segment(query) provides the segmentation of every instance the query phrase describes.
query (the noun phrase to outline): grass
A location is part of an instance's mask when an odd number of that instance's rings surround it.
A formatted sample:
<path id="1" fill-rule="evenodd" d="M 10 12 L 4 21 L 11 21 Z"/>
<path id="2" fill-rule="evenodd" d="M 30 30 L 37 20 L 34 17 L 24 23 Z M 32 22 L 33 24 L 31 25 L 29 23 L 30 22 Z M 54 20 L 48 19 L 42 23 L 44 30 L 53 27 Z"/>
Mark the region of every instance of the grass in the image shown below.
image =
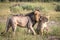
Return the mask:
<path id="1" fill-rule="evenodd" d="M 50 16 L 50 20 L 54 20 L 55 21 L 60 22 L 60 12 L 57 12 L 54 10 L 57 4 L 60 4 L 60 3 L 53 2 L 49 3 L 41 3 L 37 2 L 31 3 L 33 2 L 29 3 L 31 2 L 22 2 L 14 3 L 16 2 L 13 2 L 9 3 L 0 3 L 0 33 L 3 31 L 5 30 L 6 26 L 6 18 L 12 14 L 14 14 L 11 12 L 10 11 L 10 6 L 14 5 L 15 4 L 20 4 L 25 6 L 26 5 L 36 7 L 40 7 L 41 6 L 43 8 L 41 12 L 43 13 L 41 14 L 48 15 Z M 35 35 L 35 36 L 31 34 L 27 34 L 26 30 L 28 29 L 24 28 L 17 27 L 16 34 L 13 38 L 12 36 L 12 32 L 11 27 L 8 33 L 6 34 L 1 35 L 1 33 L 0 36 L 0 40 L 48 40 L 45 35 L 44 37 L 43 35 L 43 37 L 40 35 Z M 52 31 L 48 34 L 50 35 L 60 35 L 60 26 L 59 28 L 60 25 L 55 26 L 57 25 L 55 25 L 50 28 L 54 31 Z M 14 13 L 15 14 L 21 14 L 19 13 L 25 14 L 31 12 L 33 10 L 22 10 L 22 8 L 20 8 L 18 13 Z M 39 5 L 38 6 L 38 4 L 39 4 Z M 21 5 L 21 7 L 22 7 L 22 6 Z M 30 8 L 30 7 L 29 6 L 29 8 Z M 18 9 L 17 8 L 17 10 L 18 10 Z M 21 10 L 20 11 L 20 9 L 21 9 Z"/>
<path id="2" fill-rule="evenodd" d="M 39 35 L 35 35 L 35 36 L 31 34 L 27 34 L 26 29 L 27 28 L 23 28 L 17 27 L 16 34 L 15 36 L 11 36 L 14 34 L 12 34 L 12 30 L 10 29 L 8 33 L 4 34 L 6 33 L 2 34 L 0 34 L 0 40 L 44 40 L 41 38 L 43 37 Z M 5 26 L 7 26 L 3 23 L 0 23 L 0 33 L 4 31 L 5 30 Z M 43 38 L 46 39 L 46 37 Z"/>

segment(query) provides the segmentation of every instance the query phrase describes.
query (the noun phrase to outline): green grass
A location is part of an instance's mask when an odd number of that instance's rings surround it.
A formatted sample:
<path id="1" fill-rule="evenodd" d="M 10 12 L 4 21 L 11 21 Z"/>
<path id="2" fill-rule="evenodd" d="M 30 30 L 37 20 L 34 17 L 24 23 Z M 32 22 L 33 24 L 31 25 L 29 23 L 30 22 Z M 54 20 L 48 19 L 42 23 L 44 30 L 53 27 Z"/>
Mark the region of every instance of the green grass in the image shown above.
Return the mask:
<path id="1" fill-rule="evenodd" d="M 37 35 L 27 34 L 27 30 L 26 32 L 27 29 L 25 28 L 17 27 L 16 34 L 13 36 L 11 27 L 8 33 L 0 34 L 0 40 L 44 40 L 42 39 L 43 37 L 41 35 Z M 6 30 L 5 27 L 6 27 L 4 23 L 0 23 L 0 33 Z M 47 38 L 45 37 L 44 37 L 45 40 Z"/>
<path id="2" fill-rule="evenodd" d="M 39 35 L 35 35 L 35 36 L 31 34 L 27 34 L 26 30 L 28 29 L 25 28 L 17 27 L 16 33 L 15 36 L 13 36 L 11 27 L 9 31 L 9 32 L 5 34 L 6 33 L 2 34 L 0 34 L 0 38 L 0 40 L 47 40 L 47 36 L 46 38 L 47 35 L 43 36 Z M 54 27 L 51 27 L 53 31 L 51 31 L 48 35 L 60 36 L 60 27 L 52 26 Z M 6 28 L 5 23 L 0 23 L 0 32 L 1 33 L 1 32 L 7 30 L 5 28 L 5 26 Z"/>

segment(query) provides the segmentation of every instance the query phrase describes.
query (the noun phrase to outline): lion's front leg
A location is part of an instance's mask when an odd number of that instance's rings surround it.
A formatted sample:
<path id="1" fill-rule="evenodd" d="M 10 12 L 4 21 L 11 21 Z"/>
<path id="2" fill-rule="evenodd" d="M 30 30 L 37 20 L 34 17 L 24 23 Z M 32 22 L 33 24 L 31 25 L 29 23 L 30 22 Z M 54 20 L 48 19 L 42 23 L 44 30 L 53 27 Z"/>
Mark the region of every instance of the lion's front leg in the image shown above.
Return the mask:
<path id="1" fill-rule="evenodd" d="M 31 30 L 33 34 L 36 35 L 36 33 L 33 28 L 32 26 L 32 22 L 30 18 L 28 18 L 28 27 L 30 30 L 30 32 Z"/>

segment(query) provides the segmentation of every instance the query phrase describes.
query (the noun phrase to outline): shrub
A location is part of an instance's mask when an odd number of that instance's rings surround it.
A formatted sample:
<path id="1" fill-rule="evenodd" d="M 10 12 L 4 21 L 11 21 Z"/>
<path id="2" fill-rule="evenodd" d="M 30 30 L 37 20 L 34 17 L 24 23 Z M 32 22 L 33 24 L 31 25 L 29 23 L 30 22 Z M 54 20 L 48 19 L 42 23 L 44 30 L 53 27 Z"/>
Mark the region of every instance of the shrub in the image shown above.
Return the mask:
<path id="1" fill-rule="evenodd" d="M 33 9 L 33 6 L 29 5 L 25 5 L 21 7 L 25 10 L 29 10 Z"/>
<path id="2" fill-rule="evenodd" d="M 55 9 L 56 11 L 60 11 L 60 5 L 57 5 Z"/>
<path id="3" fill-rule="evenodd" d="M 39 6 L 27 5 L 23 6 L 22 5 L 23 10 L 33 10 L 37 8 L 41 10 L 44 8 L 40 6 Z"/>
<path id="4" fill-rule="evenodd" d="M 11 6 L 10 11 L 14 13 L 19 13 L 22 9 L 23 11 L 23 8 L 18 6 L 14 6 L 16 7 L 12 7 Z"/>
<path id="5" fill-rule="evenodd" d="M 40 9 L 40 10 L 44 9 L 44 8 L 40 6 L 37 6 L 33 5 L 35 6 L 31 5 L 20 5 L 18 6 L 12 6 L 10 9 L 11 12 L 15 13 L 19 13 L 23 10 L 28 10 L 26 11 L 31 10 Z"/>

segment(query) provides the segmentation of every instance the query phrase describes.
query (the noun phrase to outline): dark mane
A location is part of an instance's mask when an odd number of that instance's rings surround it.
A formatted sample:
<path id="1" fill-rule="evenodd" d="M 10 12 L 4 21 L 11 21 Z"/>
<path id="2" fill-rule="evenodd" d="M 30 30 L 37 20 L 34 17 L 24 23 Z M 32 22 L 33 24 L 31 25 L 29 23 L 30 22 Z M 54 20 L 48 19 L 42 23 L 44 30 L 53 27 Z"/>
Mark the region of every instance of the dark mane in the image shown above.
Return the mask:
<path id="1" fill-rule="evenodd" d="M 30 16 L 34 15 L 34 12 L 32 12 L 25 15 L 26 16 L 32 17 Z"/>
<path id="2" fill-rule="evenodd" d="M 32 19 L 30 20 L 33 20 L 34 12 L 32 12 L 27 14 L 24 16 L 28 16 Z"/>
<path id="3" fill-rule="evenodd" d="M 36 21 L 34 18 L 34 12 L 32 12 L 27 14 L 24 16 L 29 16 L 33 24 L 33 27 L 35 25 Z"/>

